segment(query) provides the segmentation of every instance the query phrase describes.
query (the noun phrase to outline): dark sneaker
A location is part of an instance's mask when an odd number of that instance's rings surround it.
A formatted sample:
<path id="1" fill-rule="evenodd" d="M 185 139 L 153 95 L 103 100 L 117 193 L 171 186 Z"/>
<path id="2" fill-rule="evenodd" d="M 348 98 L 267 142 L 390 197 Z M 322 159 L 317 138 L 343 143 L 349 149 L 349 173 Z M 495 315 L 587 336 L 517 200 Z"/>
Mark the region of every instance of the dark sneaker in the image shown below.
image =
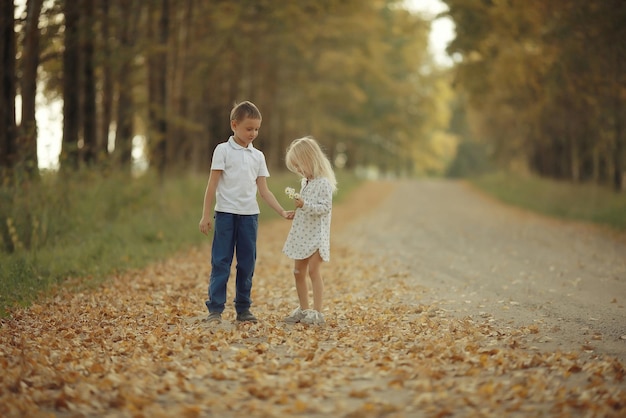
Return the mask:
<path id="1" fill-rule="evenodd" d="M 221 313 L 217 312 L 211 312 L 207 318 L 206 321 L 209 323 L 215 323 L 217 324 L 221 323 Z"/>
<path id="2" fill-rule="evenodd" d="M 238 315 L 237 316 L 237 321 L 246 322 L 257 322 L 257 318 L 248 310 L 236 314 Z"/>

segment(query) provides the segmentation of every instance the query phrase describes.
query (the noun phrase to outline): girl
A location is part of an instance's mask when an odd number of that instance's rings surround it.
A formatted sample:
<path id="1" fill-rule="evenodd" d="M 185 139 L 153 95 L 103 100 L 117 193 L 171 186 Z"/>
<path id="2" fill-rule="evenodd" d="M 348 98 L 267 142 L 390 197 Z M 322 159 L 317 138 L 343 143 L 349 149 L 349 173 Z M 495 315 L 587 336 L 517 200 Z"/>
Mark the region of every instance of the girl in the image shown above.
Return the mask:
<path id="1" fill-rule="evenodd" d="M 288 169 L 302 177 L 300 194 L 295 196 L 295 214 L 292 225 L 282 251 L 290 258 L 294 260 L 294 274 L 297 293 L 300 305 L 284 321 L 290 323 L 323 324 L 324 320 L 322 309 L 324 285 L 320 272 L 321 262 L 330 260 L 330 230 L 332 203 L 332 197 L 337 187 L 336 179 L 330 162 L 315 139 L 311 137 L 304 137 L 293 141 L 287 149 L 286 158 L 286 165 Z M 310 278 L 313 292 L 313 309 L 309 309 L 308 290 L 306 279 L 307 271 Z"/>

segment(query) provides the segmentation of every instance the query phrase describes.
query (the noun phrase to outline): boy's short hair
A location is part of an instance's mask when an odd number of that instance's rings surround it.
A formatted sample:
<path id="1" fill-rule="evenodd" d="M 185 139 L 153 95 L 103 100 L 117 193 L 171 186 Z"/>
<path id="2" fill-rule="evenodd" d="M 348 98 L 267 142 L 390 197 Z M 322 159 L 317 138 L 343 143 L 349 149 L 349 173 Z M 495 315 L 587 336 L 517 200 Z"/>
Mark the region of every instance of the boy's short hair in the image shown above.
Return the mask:
<path id="1" fill-rule="evenodd" d="M 262 119 L 261 113 L 257 107 L 252 103 L 248 101 L 243 101 L 243 102 L 236 104 L 231 111 L 230 116 L 230 120 L 240 122 L 247 118 L 254 119 Z"/>

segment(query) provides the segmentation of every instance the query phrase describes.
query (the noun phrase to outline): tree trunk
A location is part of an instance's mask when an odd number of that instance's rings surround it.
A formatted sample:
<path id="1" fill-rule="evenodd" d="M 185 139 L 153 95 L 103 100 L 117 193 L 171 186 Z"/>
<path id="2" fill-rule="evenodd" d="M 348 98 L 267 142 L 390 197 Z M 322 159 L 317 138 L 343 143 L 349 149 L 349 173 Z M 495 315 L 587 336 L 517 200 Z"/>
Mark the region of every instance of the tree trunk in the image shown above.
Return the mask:
<path id="1" fill-rule="evenodd" d="M 152 141 L 154 148 L 154 161 L 161 180 L 164 178 L 166 166 L 167 154 L 167 122 L 166 118 L 167 104 L 167 57 L 169 33 L 169 0 L 161 0 L 161 7 L 157 29 L 157 48 L 151 60 L 150 70 L 151 74 L 151 109 Z"/>
<path id="2" fill-rule="evenodd" d="M 16 130 L 15 107 L 16 83 L 15 71 L 16 67 L 16 41 L 14 29 L 14 5 L 13 0 L 0 0 L 0 120 L 0 171 L 0 177 L 5 174 L 10 174 L 15 162 L 16 146 Z"/>
<path id="3" fill-rule="evenodd" d="M 64 0 L 63 5 L 65 20 L 65 34 L 63 58 L 63 133 L 62 150 L 60 160 L 61 169 L 77 169 L 79 160 L 78 154 L 80 89 L 78 83 L 80 71 L 79 61 L 80 55 L 79 46 L 79 29 L 80 3 L 75 0 Z"/>
<path id="4" fill-rule="evenodd" d="M 43 0 L 28 0 L 27 5 L 27 12 L 26 23 L 24 29 L 24 40 L 22 56 L 21 94 L 22 102 L 22 112 L 20 128 L 21 141 L 19 154 L 29 176 L 33 178 L 38 176 L 37 137 L 36 108 L 37 84 L 37 70 L 39 65 L 40 41 L 39 21 Z"/>
<path id="5" fill-rule="evenodd" d="M 169 170 L 174 165 L 179 168 L 192 168 L 192 145 L 184 121 L 189 120 L 189 94 L 185 86 L 189 84 L 187 78 L 192 69 L 189 64 L 190 46 L 190 35 L 193 30 L 194 0 L 187 0 L 176 24 L 171 24 L 170 34 L 172 53 L 173 57 L 169 68 L 171 85 L 168 89 L 168 147 L 166 159 Z M 172 124 L 172 120 L 177 121 Z"/>
<path id="6" fill-rule="evenodd" d="M 132 157 L 133 113 L 133 100 L 131 91 L 132 87 L 132 81 L 130 77 L 131 66 L 130 62 L 125 62 L 121 67 L 118 79 L 119 86 L 119 92 L 117 106 L 117 116 L 114 153 L 121 168 L 130 168 Z"/>
<path id="7" fill-rule="evenodd" d="M 623 124 L 625 115 L 623 94 L 626 81 L 624 62 L 626 58 L 626 48 L 620 38 L 626 33 L 623 24 L 618 26 L 617 34 L 615 38 L 615 43 L 612 51 L 614 87 L 611 92 L 613 100 L 614 136 L 615 148 L 613 156 L 614 160 L 613 185 L 613 189 L 617 192 L 623 191 L 626 186 L 624 183 L 624 178 L 626 171 L 626 139 L 624 136 Z M 626 14 L 622 7 L 622 15 Z M 618 6 L 617 1 L 615 5 Z"/>
<path id="8" fill-rule="evenodd" d="M 83 109 L 84 113 L 83 122 L 83 160 L 87 165 L 91 165 L 95 164 L 97 156 L 96 97 L 96 85 L 94 63 L 94 0 L 82 0 L 84 19 L 81 26 L 83 37 L 82 47 L 83 55 L 83 90 L 84 94 L 83 103 Z"/>
<path id="9" fill-rule="evenodd" d="M 117 115 L 115 139 L 115 151 L 117 162 L 122 169 L 128 169 L 129 174 L 132 167 L 132 140 L 134 132 L 133 124 L 133 120 L 135 112 L 132 90 L 134 85 L 132 76 L 134 72 L 133 63 L 135 56 L 134 51 L 135 41 L 137 34 L 137 27 L 142 5 L 137 2 L 133 2 L 130 10 L 123 9 L 118 11 L 123 17 L 123 21 L 120 23 L 121 27 L 119 52 L 121 63 L 117 77 L 119 89 L 117 108 Z"/>
<path id="10" fill-rule="evenodd" d="M 616 192 L 621 192 L 624 188 L 624 174 L 626 170 L 625 157 L 626 150 L 624 144 L 624 135 L 622 125 L 622 109 L 621 111 L 622 104 L 618 95 L 619 94 L 615 92 L 614 111 L 615 125 L 614 132 L 615 148 L 613 156 L 614 159 L 613 188 Z"/>
<path id="11" fill-rule="evenodd" d="M 112 62 L 112 58 L 110 40 L 110 15 L 109 0 L 101 0 L 101 14 L 102 60 L 102 112 L 100 134 L 98 141 L 98 149 L 97 153 L 99 161 L 108 157 L 108 146 L 110 127 L 112 118 L 114 89 L 113 85 Z"/>

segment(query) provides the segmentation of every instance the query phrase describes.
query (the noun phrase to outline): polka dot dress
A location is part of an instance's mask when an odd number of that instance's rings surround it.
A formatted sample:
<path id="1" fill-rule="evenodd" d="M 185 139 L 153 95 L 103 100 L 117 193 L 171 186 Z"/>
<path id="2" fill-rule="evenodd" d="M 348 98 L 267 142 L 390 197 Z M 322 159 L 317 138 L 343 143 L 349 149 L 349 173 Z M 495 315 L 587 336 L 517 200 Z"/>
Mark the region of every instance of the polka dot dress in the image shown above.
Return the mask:
<path id="1" fill-rule="evenodd" d="M 303 179 L 300 194 L 305 206 L 296 210 L 290 231 L 283 248 L 283 253 L 292 259 L 306 259 L 318 250 L 322 259 L 328 263 L 330 256 L 330 231 L 332 204 L 332 186 L 326 178 L 317 178 L 309 180 Z"/>

